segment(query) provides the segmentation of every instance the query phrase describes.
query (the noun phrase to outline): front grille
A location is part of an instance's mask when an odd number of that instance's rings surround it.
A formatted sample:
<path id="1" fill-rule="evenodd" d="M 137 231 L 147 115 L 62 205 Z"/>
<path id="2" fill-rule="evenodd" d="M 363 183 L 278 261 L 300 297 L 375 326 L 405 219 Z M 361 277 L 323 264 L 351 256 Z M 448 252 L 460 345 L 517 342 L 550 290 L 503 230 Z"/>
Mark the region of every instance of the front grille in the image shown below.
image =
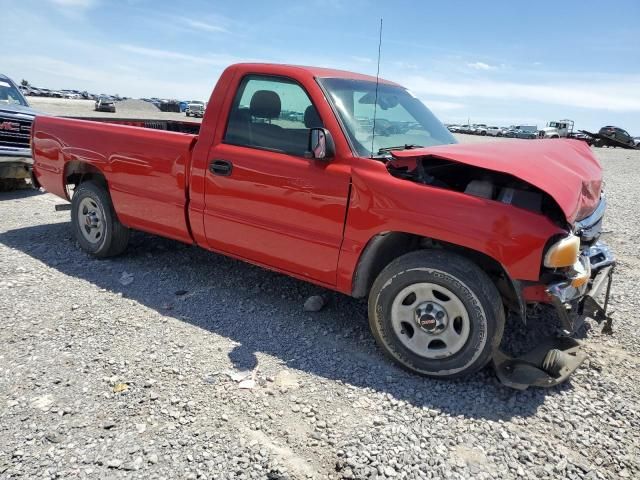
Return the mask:
<path id="1" fill-rule="evenodd" d="M 4 114 L 0 114 L 0 147 L 23 148 L 29 148 L 30 144 L 30 138 L 31 128 L 33 120 L 10 116 Z"/>

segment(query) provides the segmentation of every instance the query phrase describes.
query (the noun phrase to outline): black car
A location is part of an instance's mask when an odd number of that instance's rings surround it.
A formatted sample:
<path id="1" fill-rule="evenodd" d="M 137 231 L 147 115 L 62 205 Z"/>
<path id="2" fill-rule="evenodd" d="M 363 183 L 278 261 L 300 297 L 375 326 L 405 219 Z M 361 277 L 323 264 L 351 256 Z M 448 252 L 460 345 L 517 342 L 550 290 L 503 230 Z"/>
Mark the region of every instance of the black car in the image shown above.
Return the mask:
<path id="1" fill-rule="evenodd" d="M 101 97 L 96 100 L 94 110 L 97 111 L 116 113 L 115 101 L 105 97 Z"/>
<path id="2" fill-rule="evenodd" d="M 32 162 L 30 144 L 30 135 L 32 123 L 36 113 L 29 105 L 27 101 L 15 83 L 9 78 L 0 73 L 0 189 L 10 189 L 24 183 L 26 178 L 30 176 Z"/>
<path id="3" fill-rule="evenodd" d="M 612 126 L 605 126 L 600 129 L 599 134 L 601 136 L 609 138 L 630 146 L 635 146 L 635 142 L 632 136 L 626 131 L 618 127 Z M 596 142 L 596 146 L 601 146 L 597 143 L 602 143 L 606 144 L 606 141 L 604 142 L 599 139 Z"/>

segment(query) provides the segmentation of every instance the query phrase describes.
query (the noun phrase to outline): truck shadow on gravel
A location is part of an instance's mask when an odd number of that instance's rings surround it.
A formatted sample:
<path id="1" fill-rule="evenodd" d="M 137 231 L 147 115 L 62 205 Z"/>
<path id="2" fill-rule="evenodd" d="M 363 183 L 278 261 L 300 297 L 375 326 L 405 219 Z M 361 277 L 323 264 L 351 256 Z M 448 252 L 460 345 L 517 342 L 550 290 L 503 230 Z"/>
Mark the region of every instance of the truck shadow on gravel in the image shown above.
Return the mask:
<path id="1" fill-rule="evenodd" d="M 456 416 L 501 420 L 534 415 L 547 396 L 559 395 L 572 388 L 570 382 L 551 389 L 530 389 L 521 393 L 500 385 L 490 367 L 464 380 L 446 381 L 424 378 L 405 371 L 391 363 L 377 347 L 369 332 L 365 302 L 191 246 L 137 232 L 132 234 L 130 247 L 122 257 L 106 260 L 95 260 L 78 249 L 73 238 L 69 222 L 14 229 L 0 234 L 0 243 L 20 251 L 67 275 L 82 279 L 160 312 L 227 338 L 240 344 L 228 356 L 239 369 L 254 368 L 257 363 L 256 351 L 278 358 L 289 368 L 334 381 L 387 394 L 394 398 L 416 406 L 426 406 Z M 327 301 L 325 308 L 317 313 L 303 312 L 303 304 L 307 296 L 321 293 Z M 132 283 L 121 282 L 124 272 Z M 224 355 L 212 347 L 212 354 Z"/>
<path id="2" fill-rule="evenodd" d="M 40 195 L 44 195 L 44 192 L 31 188 L 31 186 L 25 186 L 17 189 L 7 190 L 9 191 L 0 189 L 0 202 L 2 201 L 9 200 L 28 199 L 28 198 Z"/>

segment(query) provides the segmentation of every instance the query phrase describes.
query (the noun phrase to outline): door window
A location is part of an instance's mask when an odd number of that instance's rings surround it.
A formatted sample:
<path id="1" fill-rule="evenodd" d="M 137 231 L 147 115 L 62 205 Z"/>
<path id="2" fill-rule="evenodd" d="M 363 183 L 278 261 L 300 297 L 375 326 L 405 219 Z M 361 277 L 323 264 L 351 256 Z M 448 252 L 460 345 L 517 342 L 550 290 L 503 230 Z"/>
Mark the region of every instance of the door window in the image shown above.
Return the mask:
<path id="1" fill-rule="evenodd" d="M 309 128 L 324 127 L 321 119 L 307 94 L 300 85 L 290 79 L 252 75 L 244 78 L 239 87 L 231 109 L 224 139 L 224 143 L 270 150 L 302 156 L 308 149 Z"/>

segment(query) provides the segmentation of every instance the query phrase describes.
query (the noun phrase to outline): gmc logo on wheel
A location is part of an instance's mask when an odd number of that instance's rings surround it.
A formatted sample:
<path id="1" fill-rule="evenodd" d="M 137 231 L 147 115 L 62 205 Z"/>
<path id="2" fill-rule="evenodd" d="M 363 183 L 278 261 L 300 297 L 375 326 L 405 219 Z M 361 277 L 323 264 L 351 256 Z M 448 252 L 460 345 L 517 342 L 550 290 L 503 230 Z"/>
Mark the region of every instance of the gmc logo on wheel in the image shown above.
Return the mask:
<path id="1" fill-rule="evenodd" d="M 16 132 L 20 132 L 20 124 L 15 122 L 5 121 L 0 123 L 0 130 Z"/>

